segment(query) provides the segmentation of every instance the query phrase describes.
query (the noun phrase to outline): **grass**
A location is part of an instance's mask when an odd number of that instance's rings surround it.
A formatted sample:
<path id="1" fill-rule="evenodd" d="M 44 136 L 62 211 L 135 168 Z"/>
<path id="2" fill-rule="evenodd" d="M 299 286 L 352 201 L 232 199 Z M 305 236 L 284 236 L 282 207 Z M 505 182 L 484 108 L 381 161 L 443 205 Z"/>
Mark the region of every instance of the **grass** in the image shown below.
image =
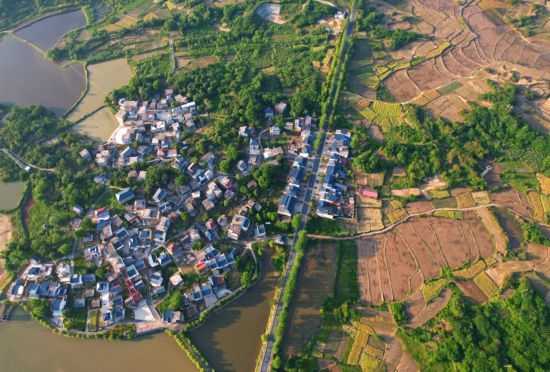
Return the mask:
<path id="1" fill-rule="evenodd" d="M 481 191 L 477 192 L 472 192 L 472 196 L 474 200 L 477 205 L 485 205 L 490 204 L 491 201 L 489 195 L 486 191 Z"/>
<path id="2" fill-rule="evenodd" d="M 429 193 L 433 199 L 441 199 L 446 198 L 450 196 L 450 194 L 448 190 L 441 190 L 433 189 L 435 190 L 430 190 Z"/>
<path id="3" fill-rule="evenodd" d="M 457 81 L 452 81 L 452 82 L 443 87 L 437 89 L 441 95 L 446 95 L 451 93 L 463 86 L 463 85 L 461 82 Z"/>
<path id="4" fill-rule="evenodd" d="M 353 365 L 357 365 L 359 362 L 362 350 L 367 344 L 369 335 L 363 332 L 358 332 L 355 338 L 347 360 L 347 364 Z"/>
<path id="5" fill-rule="evenodd" d="M 423 286 L 421 290 L 426 303 L 430 303 L 439 296 L 443 288 L 449 283 L 449 279 L 444 278 L 440 279 L 426 283 Z"/>
<path id="6" fill-rule="evenodd" d="M 312 234 L 332 236 L 344 236 L 349 234 L 345 226 L 340 222 L 336 220 L 332 220 L 316 216 L 311 218 L 308 222 L 308 233 Z"/>
<path id="7" fill-rule="evenodd" d="M 373 346 L 368 344 L 366 344 L 363 352 L 375 358 L 379 359 L 383 358 L 384 354 L 384 351 Z"/>
<path id="8" fill-rule="evenodd" d="M 378 115 L 382 117 L 398 117 L 402 114 L 403 110 L 401 104 L 397 103 L 391 103 L 383 102 L 378 100 L 374 100 L 372 104 L 372 110 Z"/>
<path id="9" fill-rule="evenodd" d="M 400 340 L 405 349 L 413 358 L 418 364 L 419 370 L 427 370 L 429 366 L 428 361 L 430 360 L 430 356 L 427 351 L 425 347 L 419 342 L 409 335 L 408 336 L 407 332 L 403 329 L 399 327 L 396 333 L 396 337 Z"/>
<path id="10" fill-rule="evenodd" d="M 476 204 L 470 192 L 466 192 L 457 196 L 456 197 L 458 208 L 467 208 L 476 206 Z"/>
<path id="11" fill-rule="evenodd" d="M 64 320 L 64 327 L 68 330 L 86 331 L 87 314 L 87 310 L 84 308 L 80 309 L 72 309 L 71 312 L 70 317 Z"/>
<path id="12" fill-rule="evenodd" d="M 534 211 L 534 217 L 537 221 L 545 223 L 545 209 L 542 203 L 540 194 L 536 191 L 532 190 L 527 193 L 527 198 L 529 203 L 533 209 Z"/>
<path id="13" fill-rule="evenodd" d="M 100 311 L 98 310 L 94 310 L 89 312 L 87 320 L 88 327 L 88 331 L 90 332 L 94 332 L 98 331 L 99 327 L 99 321 Z"/>
<path id="14" fill-rule="evenodd" d="M 357 278 L 357 247 L 354 241 L 338 241 L 337 262 L 337 269 L 335 285 L 335 295 L 336 299 L 341 299 L 343 300 L 348 299 L 355 301 L 359 299 L 359 288 Z"/>
<path id="15" fill-rule="evenodd" d="M 485 272 L 481 272 L 481 273 L 477 275 L 474 279 L 474 281 L 485 294 L 490 298 L 497 294 L 498 290 L 497 286 L 493 281 Z"/>
<path id="16" fill-rule="evenodd" d="M 379 365 L 380 361 L 374 357 L 369 355 L 365 353 L 363 353 L 361 357 L 360 364 L 361 369 L 364 371 L 372 371 L 376 369 Z"/>
<path id="17" fill-rule="evenodd" d="M 464 269 L 458 270 L 454 272 L 453 271 L 453 276 L 458 279 L 463 280 L 469 280 L 475 277 L 481 273 L 486 267 L 485 263 L 481 260 L 479 260 L 474 264 Z"/>
<path id="18" fill-rule="evenodd" d="M 456 220 L 460 220 L 464 218 L 462 212 L 460 211 L 447 210 L 444 210 L 440 211 L 435 211 L 432 216 L 439 217 L 450 218 Z"/>
<path id="19" fill-rule="evenodd" d="M 451 46 L 451 42 L 447 41 L 440 45 L 436 48 L 428 52 L 425 56 L 425 58 L 430 59 L 434 58 L 440 55 L 447 49 Z"/>

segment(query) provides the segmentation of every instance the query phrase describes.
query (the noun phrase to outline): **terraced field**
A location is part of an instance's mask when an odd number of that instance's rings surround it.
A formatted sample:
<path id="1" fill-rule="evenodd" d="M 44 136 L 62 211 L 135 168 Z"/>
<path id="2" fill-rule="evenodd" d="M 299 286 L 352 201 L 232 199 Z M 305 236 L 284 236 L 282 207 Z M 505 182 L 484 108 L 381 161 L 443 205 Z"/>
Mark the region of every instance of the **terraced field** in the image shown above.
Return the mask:
<path id="1" fill-rule="evenodd" d="M 476 262 L 480 258 L 488 258 L 493 254 L 494 248 L 491 236 L 474 213 L 466 212 L 461 220 L 434 217 L 420 218 L 413 218 L 382 235 L 358 240 L 358 272 L 360 287 L 360 298 L 364 303 L 380 304 L 385 301 L 399 301 L 405 299 L 409 293 L 413 293 L 419 290 L 425 281 L 440 276 L 444 267 L 456 269 L 468 262 Z"/>

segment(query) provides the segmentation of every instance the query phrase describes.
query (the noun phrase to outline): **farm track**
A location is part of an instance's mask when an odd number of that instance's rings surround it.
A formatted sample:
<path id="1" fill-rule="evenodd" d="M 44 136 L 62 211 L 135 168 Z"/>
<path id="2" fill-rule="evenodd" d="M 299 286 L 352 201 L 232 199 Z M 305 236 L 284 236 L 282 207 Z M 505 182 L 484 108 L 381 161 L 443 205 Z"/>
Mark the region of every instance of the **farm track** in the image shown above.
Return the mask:
<path id="1" fill-rule="evenodd" d="M 472 207 L 458 208 L 435 208 L 427 211 L 407 215 L 405 218 L 390 225 L 380 230 L 367 232 L 351 236 L 339 237 L 315 234 L 308 234 L 308 237 L 314 239 L 337 240 L 355 240 L 364 237 L 373 236 L 390 231 L 397 226 L 408 221 L 410 218 L 431 215 L 437 211 L 474 211 L 478 209 L 493 207 L 497 207 L 509 210 L 512 213 L 531 222 L 537 223 L 535 220 L 520 213 L 511 208 L 510 208 L 499 203 L 490 203 L 485 205 Z M 549 224 L 538 223 L 539 225 L 550 228 Z"/>

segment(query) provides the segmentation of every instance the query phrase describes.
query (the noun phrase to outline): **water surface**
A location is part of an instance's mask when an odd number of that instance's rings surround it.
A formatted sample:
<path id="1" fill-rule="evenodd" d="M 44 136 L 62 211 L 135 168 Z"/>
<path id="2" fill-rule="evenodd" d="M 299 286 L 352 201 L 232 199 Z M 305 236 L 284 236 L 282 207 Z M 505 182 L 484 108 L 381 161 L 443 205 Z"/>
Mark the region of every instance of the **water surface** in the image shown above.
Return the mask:
<path id="1" fill-rule="evenodd" d="M 114 131 L 118 126 L 118 122 L 108 107 L 104 107 L 83 120 L 81 122 L 74 126 L 74 130 L 80 133 L 88 136 L 98 141 L 102 142 L 108 140 Z"/>
<path id="2" fill-rule="evenodd" d="M 88 65 L 88 70 L 89 88 L 84 98 L 72 112 L 68 115 L 67 119 L 74 122 L 79 120 L 86 115 L 96 110 L 104 105 L 105 97 L 113 90 L 127 84 L 130 80 L 132 76 L 132 70 L 125 58 L 121 58 L 95 64 Z"/>
<path id="3" fill-rule="evenodd" d="M 86 26 L 87 22 L 82 10 L 78 10 L 73 12 L 60 14 L 43 19 L 34 23 L 15 32 L 15 35 L 30 42 L 45 51 L 55 46 L 61 37 L 68 32 L 81 27 Z"/>
<path id="4" fill-rule="evenodd" d="M 4 210 L 5 211 L 10 210 L 18 206 L 22 196 L 25 189 L 25 184 L 22 182 L 0 182 L 0 211 Z"/>
<path id="5" fill-rule="evenodd" d="M 12 37 L 4 37 L 0 42 L 0 103 L 24 105 L 40 104 L 50 109 L 58 115 L 62 115 L 78 99 L 85 87 L 85 83 L 83 66 L 78 62 L 65 67 L 46 59 L 43 54 L 31 46 Z"/>
<path id="6" fill-rule="evenodd" d="M 261 345 L 261 336 L 265 331 L 270 309 L 269 301 L 273 298 L 277 282 L 274 270 L 271 264 L 271 258 L 265 253 L 262 262 L 263 277 L 241 297 L 234 302 L 213 315 L 201 326 L 189 333 L 191 339 L 215 370 L 224 371 L 254 371 L 255 366 Z"/>
<path id="7" fill-rule="evenodd" d="M 184 353 L 170 337 L 164 334 L 158 334 L 138 339 L 134 341 L 116 341 L 75 339 L 56 335 L 33 320 L 21 310 L 17 309 L 12 315 L 12 320 L 4 324 L 0 324 L 0 369 L 4 372 L 81 372 L 114 371 L 149 372 L 155 371 L 172 372 L 182 372 L 197 371 L 194 366 Z"/>

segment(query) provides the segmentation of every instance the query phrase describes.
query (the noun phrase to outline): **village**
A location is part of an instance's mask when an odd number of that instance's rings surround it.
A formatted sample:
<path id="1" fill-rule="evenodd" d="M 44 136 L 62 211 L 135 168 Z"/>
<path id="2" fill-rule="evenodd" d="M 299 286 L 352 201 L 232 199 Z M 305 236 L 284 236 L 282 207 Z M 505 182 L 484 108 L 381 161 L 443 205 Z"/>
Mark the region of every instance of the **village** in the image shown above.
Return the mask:
<path id="1" fill-rule="evenodd" d="M 270 221 L 265 222 L 257 217 L 265 206 L 242 193 L 235 178 L 249 175 L 264 162 L 278 167 L 282 162 L 290 165 L 283 194 L 275 199 L 277 222 L 289 225 L 293 216 L 302 213 L 305 194 L 313 186 L 316 176 L 308 177 L 312 168 L 317 119 L 308 115 L 288 121 L 283 126 L 274 124 L 274 116 L 282 116 L 287 105 L 283 102 L 265 109 L 266 128 L 262 130 L 244 125 L 239 128 L 238 135 L 248 145 L 245 158 L 236 163 L 236 175 L 220 172 L 216 164 L 219 159 L 212 151 L 197 155 L 198 161 L 192 162 L 181 154 L 186 145 L 181 134 L 198 130 L 209 124 L 206 118 L 198 110 L 196 104 L 168 89 L 163 96 L 142 102 L 120 99 L 116 116 L 119 126 L 108 141 L 93 149 L 84 149 L 79 153 L 83 159 L 94 163 L 103 171 L 93 180 L 115 196 L 113 201 L 102 200 L 93 208 L 73 207 L 74 218 L 70 225 L 85 232 L 72 254 L 54 261 L 42 261 L 35 256 L 9 290 L 10 301 L 27 302 L 40 299 L 49 301 L 51 308 L 51 324 L 58 329 L 89 334 L 104 331 L 117 324 L 135 324 L 138 334 L 160 329 L 181 329 L 184 323 L 197 320 L 201 314 L 219 305 L 247 288 L 258 275 L 258 258 L 253 248 L 254 242 L 270 240 L 275 244 L 288 245 L 286 234 L 277 232 Z M 327 157 L 322 159 L 327 170 L 317 194 L 319 216 L 333 218 L 342 215 L 346 202 L 345 168 L 349 151 L 350 133 L 340 129 L 329 141 Z M 177 176 L 176 180 L 155 189 L 146 198 L 147 173 L 161 166 L 170 168 Z M 134 186 L 121 188 L 112 184 L 112 172 L 124 172 Z M 285 143 L 277 141 L 278 146 L 264 147 L 267 138 L 279 138 L 282 134 L 286 135 Z M 245 185 L 248 191 L 260 187 L 253 178 Z"/>

